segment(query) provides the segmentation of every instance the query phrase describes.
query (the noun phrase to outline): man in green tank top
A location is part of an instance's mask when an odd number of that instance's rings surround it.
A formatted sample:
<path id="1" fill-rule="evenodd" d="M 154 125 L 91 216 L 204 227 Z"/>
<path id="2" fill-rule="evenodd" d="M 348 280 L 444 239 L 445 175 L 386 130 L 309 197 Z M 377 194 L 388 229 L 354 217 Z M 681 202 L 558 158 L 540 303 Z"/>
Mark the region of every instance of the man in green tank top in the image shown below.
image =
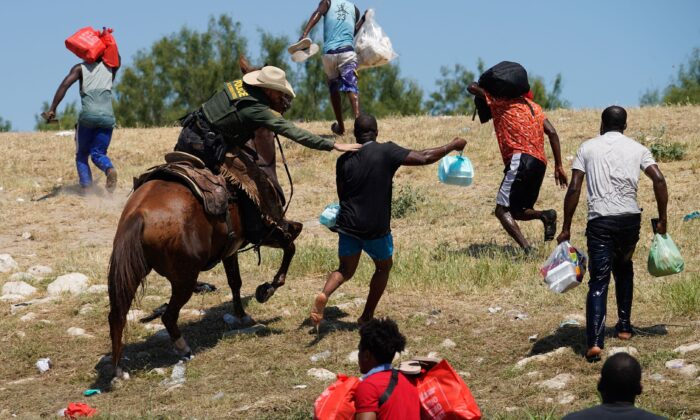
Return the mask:
<path id="1" fill-rule="evenodd" d="M 224 176 L 231 187 L 246 193 L 239 195 L 243 209 L 246 228 L 246 239 L 256 244 L 264 239 L 265 229 L 260 222 L 265 222 L 268 228 L 277 228 L 286 233 L 287 224 L 283 219 L 281 200 L 268 177 L 255 163 L 250 150 L 246 151 L 245 143 L 254 138 L 256 129 L 263 127 L 282 135 L 306 147 L 318 150 L 346 152 L 360 149 L 358 144 L 338 144 L 297 127 L 281 115 L 290 107 L 295 94 L 283 70 L 272 66 L 267 66 L 260 70 L 248 73 L 242 79 L 224 83 L 223 89 L 217 92 L 198 109 L 182 119 L 183 129 L 174 150 L 192 154 L 203 160 L 209 169 Z"/>

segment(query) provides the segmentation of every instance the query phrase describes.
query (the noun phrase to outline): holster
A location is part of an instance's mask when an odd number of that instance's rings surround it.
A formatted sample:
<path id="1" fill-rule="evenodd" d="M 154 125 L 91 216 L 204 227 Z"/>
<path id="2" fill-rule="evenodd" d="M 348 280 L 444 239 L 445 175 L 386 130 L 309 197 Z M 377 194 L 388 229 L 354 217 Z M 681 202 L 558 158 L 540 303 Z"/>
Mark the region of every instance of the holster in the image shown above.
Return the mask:
<path id="1" fill-rule="evenodd" d="M 226 146 L 222 135 L 212 128 L 200 110 L 198 110 L 183 117 L 179 120 L 183 128 L 177 143 L 175 150 L 192 154 L 203 160 L 208 168 L 214 171 L 223 162 L 226 152 Z"/>

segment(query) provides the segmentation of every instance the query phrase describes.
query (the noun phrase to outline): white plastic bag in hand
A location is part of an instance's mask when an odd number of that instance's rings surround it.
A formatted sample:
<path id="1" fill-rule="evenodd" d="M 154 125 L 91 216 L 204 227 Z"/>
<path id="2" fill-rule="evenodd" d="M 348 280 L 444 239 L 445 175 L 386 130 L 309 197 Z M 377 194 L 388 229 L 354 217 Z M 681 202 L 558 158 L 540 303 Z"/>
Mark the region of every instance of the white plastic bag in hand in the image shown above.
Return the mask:
<path id="1" fill-rule="evenodd" d="M 393 49 L 391 41 L 378 24 L 374 18 L 375 14 L 374 9 L 369 9 L 366 14 L 364 23 L 358 32 L 355 41 L 355 50 L 358 56 L 359 66 L 360 69 L 380 66 L 387 64 L 398 56 Z"/>

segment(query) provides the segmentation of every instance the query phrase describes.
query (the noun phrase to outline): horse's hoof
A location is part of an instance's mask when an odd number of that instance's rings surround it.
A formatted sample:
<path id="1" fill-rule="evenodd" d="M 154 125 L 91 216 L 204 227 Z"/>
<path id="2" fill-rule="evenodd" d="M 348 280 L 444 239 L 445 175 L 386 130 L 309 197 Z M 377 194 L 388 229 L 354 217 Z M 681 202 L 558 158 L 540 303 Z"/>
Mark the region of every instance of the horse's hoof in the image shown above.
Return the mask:
<path id="1" fill-rule="evenodd" d="M 186 361 L 184 362 L 191 361 L 193 358 L 194 360 L 194 354 L 191 352 L 187 352 L 189 353 L 179 356 L 179 357 L 181 361 Z"/>
<path id="2" fill-rule="evenodd" d="M 256 300 L 260 303 L 264 303 L 268 301 L 274 294 L 276 290 L 271 284 L 266 282 L 258 286 L 255 293 Z"/>
<path id="3" fill-rule="evenodd" d="M 193 357 L 192 352 L 190 348 L 187 344 L 183 337 L 179 337 L 173 344 L 174 351 L 178 357 L 184 359 L 189 357 L 188 361 Z"/>
<path id="4" fill-rule="evenodd" d="M 112 384 L 116 381 L 123 380 L 125 381 L 130 379 L 130 375 L 125 371 L 123 369 L 118 367 L 115 371 L 114 377 L 112 380 Z"/>

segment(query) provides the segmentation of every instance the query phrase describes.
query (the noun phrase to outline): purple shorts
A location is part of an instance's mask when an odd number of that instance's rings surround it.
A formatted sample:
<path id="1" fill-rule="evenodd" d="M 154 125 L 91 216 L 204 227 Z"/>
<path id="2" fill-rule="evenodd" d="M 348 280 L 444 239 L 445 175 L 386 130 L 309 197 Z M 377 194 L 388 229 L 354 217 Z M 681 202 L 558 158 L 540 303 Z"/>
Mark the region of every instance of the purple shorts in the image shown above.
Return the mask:
<path id="1" fill-rule="evenodd" d="M 325 54 L 323 57 L 324 70 L 329 80 L 329 86 L 332 91 L 359 93 L 358 82 L 358 76 L 357 72 L 358 64 L 357 54 L 353 51 L 349 51 L 333 54 Z"/>

